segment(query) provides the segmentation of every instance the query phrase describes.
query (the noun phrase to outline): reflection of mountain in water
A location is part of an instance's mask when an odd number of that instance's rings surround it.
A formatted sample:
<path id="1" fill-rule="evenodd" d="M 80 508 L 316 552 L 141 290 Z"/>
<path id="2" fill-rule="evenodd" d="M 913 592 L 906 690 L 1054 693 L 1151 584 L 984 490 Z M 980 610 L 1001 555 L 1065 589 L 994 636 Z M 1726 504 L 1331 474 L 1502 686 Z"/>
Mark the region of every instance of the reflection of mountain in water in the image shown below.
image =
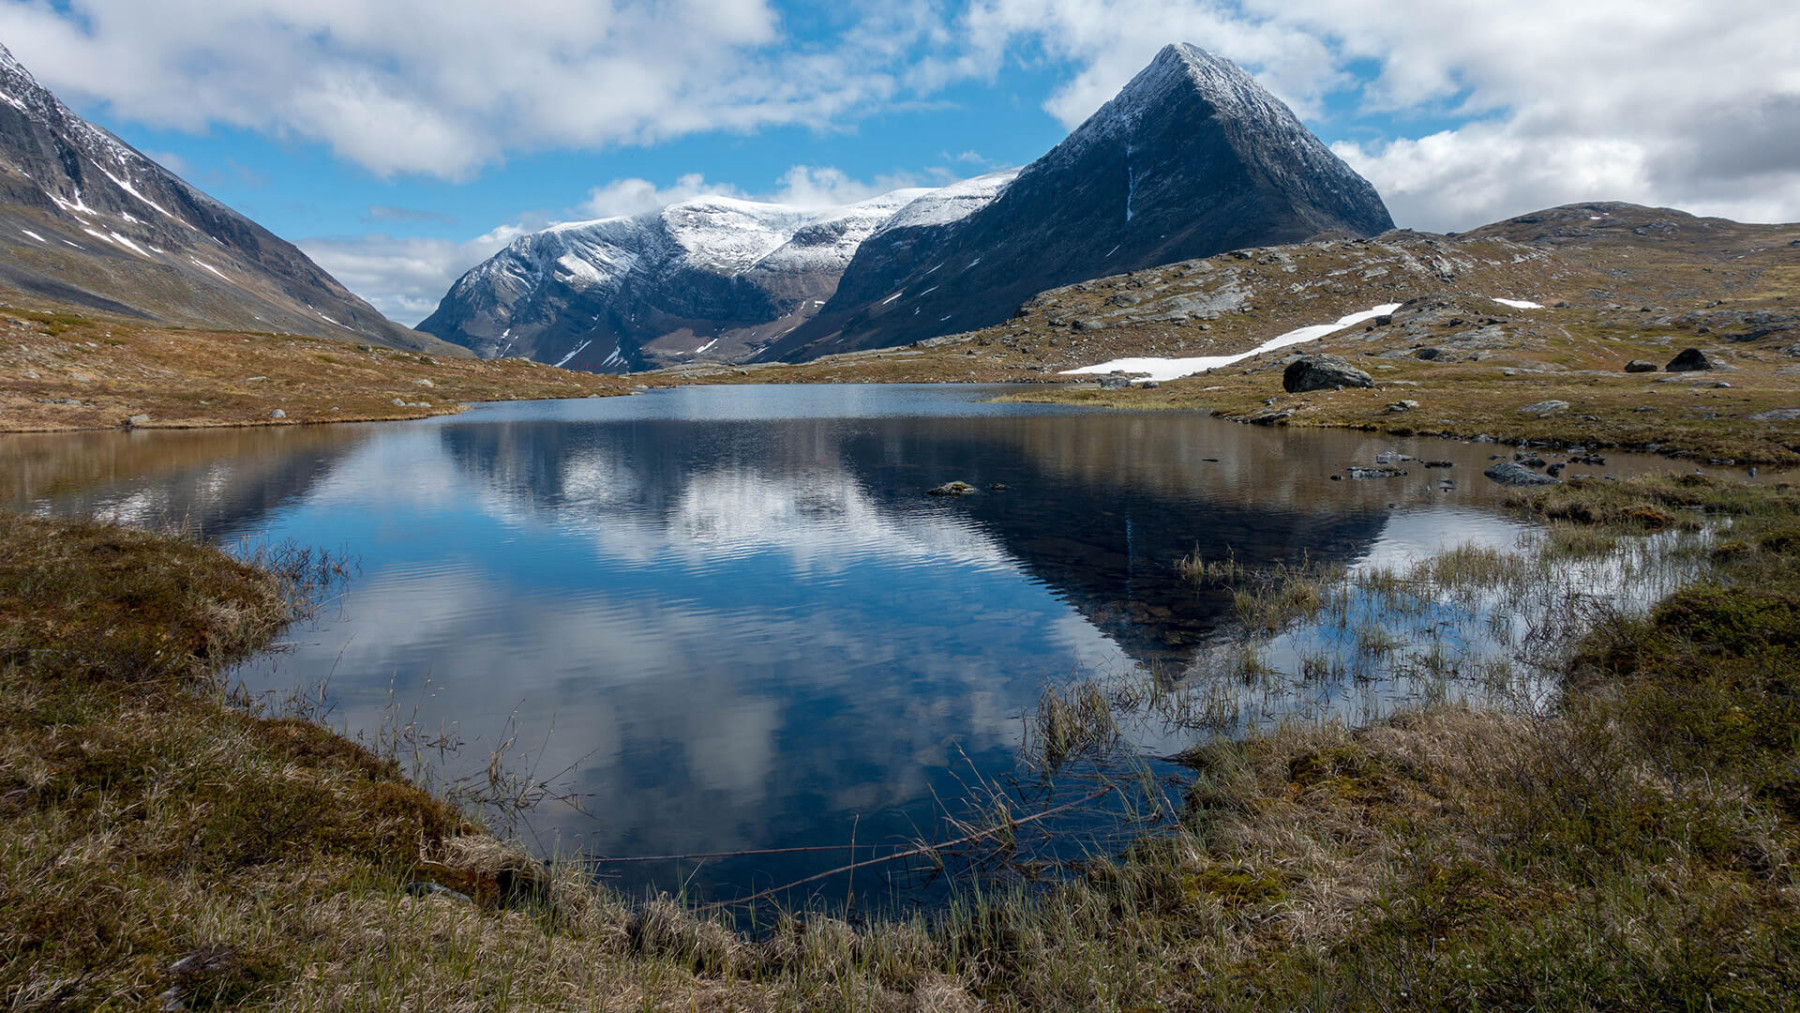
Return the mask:
<path id="1" fill-rule="evenodd" d="M 255 528 L 276 506 L 303 498 L 355 447 L 375 434 L 368 426 L 309 426 L 217 431 L 113 432 L 8 435 L 0 445 L 0 455 L 7 464 L 0 472 L 0 502 L 18 510 L 42 510 L 152 528 L 176 526 L 223 538 Z"/>
<path id="2" fill-rule="evenodd" d="M 647 557 L 697 547 L 781 548 L 816 565 L 860 553 L 1020 564 L 1138 660 L 1185 658 L 1232 608 L 1229 591 L 1198 589 L 1177 574 L 1174 561 L 1195 550 L 1213 560 L 1229 553 L 1250 566 L 1303 559 L 1338 562 L 1365 551 L 1382 529 L 1385 502 L 1321 510 L 1306 483 L 1249 490 L 1229 477 L 1257 464 L 1262 448 L 1235 440 L 1213 458 L 1185 442 L 1194 420 L 1084 415 L 1011 418 L 804 420 L 756 424 L 647 420 L 618 423 L 521 423 L 444 426 L 441 439 L 451 458 L 514 509 L 555 512 L 560 522 L 594 524 L 604 553 Z M 951 478 L 1008 488 L 950 501 L 930 500 L 923 491 Z M 1320 462 L 1281 462 L 1322 475 Z"/>

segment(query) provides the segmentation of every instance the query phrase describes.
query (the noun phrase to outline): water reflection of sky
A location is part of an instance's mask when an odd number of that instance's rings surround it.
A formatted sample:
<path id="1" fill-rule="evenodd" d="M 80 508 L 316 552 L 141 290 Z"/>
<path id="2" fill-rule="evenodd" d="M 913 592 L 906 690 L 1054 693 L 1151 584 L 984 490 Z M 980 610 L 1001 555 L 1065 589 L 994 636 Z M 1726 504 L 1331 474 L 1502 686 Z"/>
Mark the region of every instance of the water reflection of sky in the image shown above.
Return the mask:
<path id="1" fill-rule="evenodd" d="M 731 387 L 678 390 L 631 398 L 491 407 L 421 423 L 224 434 L 116 434 L 0 442 L 16 507 L 133 519 L 186 518 L 221 538 L 290 538 L 359 556 L 362 571 L 322 618 L 240 673 L 251 689 L 273 693 L 328 681 L 334 723 L 368 736 L 397 716 L 464 740 L 463 763 L 481 766 L 510 723 L 540 775 L 565 770 L 587 813 L 541 813 L 540 844 L 604 855 L 661 854 L 810 845 L 901 840 L 931 829 L 975 769 L 989 776 L 1012 770 L 1022 720 L 1047 681 L 1079 673 L 1192 664 L 1230 610 L 1229 594 L 1197 590 L 1174 573 L 1174 561 L 1193 549 L 1254 564 L 1287 560 L 1390 566 L 1448 543 L 1509 543 L 1519 529 L 1493 512 L 1495 490 L 1478 476 L 1490 447 L 1237 427 L 1200 416 L 1103 414 L 981 403 L 972 388 Z M 730 895 L 818 870 L 816 855 L 709 863 L 689 886 Z M 1458 468 L 1377 481 L 1329 481 L 1331 474 L 1391 450 L 1427 453 Z M 694 868 L 643 864 L 619 880 L 627 889 L 672 888 Z M 961 500 L 934 499 L 923 491 L 950 478 L 1009 487 Z"/>

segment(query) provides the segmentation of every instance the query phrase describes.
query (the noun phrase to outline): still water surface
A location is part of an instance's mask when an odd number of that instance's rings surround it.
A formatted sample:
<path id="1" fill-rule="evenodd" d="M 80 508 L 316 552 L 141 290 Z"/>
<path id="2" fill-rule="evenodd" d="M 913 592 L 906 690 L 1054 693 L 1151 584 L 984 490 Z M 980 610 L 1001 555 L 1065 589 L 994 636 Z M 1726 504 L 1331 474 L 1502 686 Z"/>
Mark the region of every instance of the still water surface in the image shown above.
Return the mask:
<path id="1" fill-rule="evenodd" d="M 0 438 L 0 495 L 14 508 L 148 523 L 185 521 L 224 543 L 293 539 L 355 556 L 361 571 L 319 620 L 237 674 L 253 693 L 327 690 L 333 724 L 369 737 L 398 716 L 466 743 L 447 766 L 482 764 L 510 729 L 540 775 L 557 774 L 585 811 L 540 811 L 529 830 L 540 848 L 616 857 L 735 851 L 844 843 L 885 844 L 944 832 L 940 819 L 973 781 L 1014 771 L 1022 720 L 1048 681 L 1151 664 L 1176 675 L 1228 621 L 1230 594 L 1184 583 L 1172 564 L 1191 550 L 1253 564 L 1393 559 L 1468 540 L 1504 544 L 1518 529 L 1496 511 L 1499 490 L 1479 474 L 1496 447 L 1350 433 L 1251 428 L 1184 413 L 1128 414 L 985 402 L 996 390 L 969 386 L 692 387 L 603 400 L 497 405 L 423 422 L 211 432 L 104 433 Z M 604 867 L 627 892 L 684 888 L 698 897 L 732 897 L 832 867 L 842 855 L 806 854 Z M 1456 464 L 1376 481 L 1330 477 L 1394 451 Z M 1373 684 L 1323 708 L 1401 699 L 1407 687 Z M 963 499 L 930 498 L 925 490 L 955 478 L 983 490 Z M 1607 472 L 1641 470 L 1657 462 L 1619 460 Z"/>

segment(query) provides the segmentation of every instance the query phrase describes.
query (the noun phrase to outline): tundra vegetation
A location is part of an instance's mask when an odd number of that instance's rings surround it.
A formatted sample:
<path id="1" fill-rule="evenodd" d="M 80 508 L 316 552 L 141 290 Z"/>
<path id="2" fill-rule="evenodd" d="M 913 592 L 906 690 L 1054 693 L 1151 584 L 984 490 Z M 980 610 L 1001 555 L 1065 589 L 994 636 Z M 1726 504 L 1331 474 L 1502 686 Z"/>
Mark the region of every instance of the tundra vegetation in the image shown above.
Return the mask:
<path id="1" fill-rule="evenodd" d="M 1512 507 L 1543 522 L 1521 548 L 1467 547 L 1401 566 L 1249 572 L 1232 560 L 1170 560 L 1195 580 L 1232 582 L 1242 629 L 1187 673 L 1124 673 L 1052 687 L 1028 722 L 1027 742 L 1048 777 L 1086 762 L 1132 762 L 1142 729 L 1154 724 L 1190 772 L 1178 822 L 1072 865 L 1046 881 L 969 880 L 941 912 L 848 921 L 823 911 L 760 911 L 756 930 L 677 899 L 630 905 L 592 883 L 579 866 L 539 863 L 401 775 L 400 736 L 365 747 L 299 717 L 259 714 L 220 683 L 220 666 L 262 646 L 334 576 L 336 562 L 290 548 L 243 561 L 180 537 L 67 521 L 0 517 L 0 964 L 0 992 L 13 1009 L 1145 1009 L 1783 1009 L 1800 993 L 1800 893 L 1792 861 L 1800 839 L 1800 493 L 1690 474 L 1520 490 Z M 1375 684 L 1399 674 L 1423 691 L 1368 708 L 1253 725 L 1251 716 L 1312 686 Z"/>

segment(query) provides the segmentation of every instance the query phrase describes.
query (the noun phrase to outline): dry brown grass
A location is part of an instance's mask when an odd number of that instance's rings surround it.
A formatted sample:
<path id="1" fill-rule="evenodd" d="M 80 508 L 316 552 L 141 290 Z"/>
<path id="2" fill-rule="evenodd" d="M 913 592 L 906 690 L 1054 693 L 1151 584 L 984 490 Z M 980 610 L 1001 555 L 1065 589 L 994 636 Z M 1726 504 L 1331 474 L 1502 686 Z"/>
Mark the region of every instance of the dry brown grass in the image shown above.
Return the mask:
<path id="1" fill-rule="evenodd" d="M 457 412 L 467 402 L 615 395 L 631 389 L 622 378 L 562 370 L 523 361 L 445 358 L 318 338 L 147 327 L 121 319 L 0 308 L 0 431 L 52 431 L 117 428 L 134 416 L 147 415 L 146 427 L 243 426 L 416 418 Z M 269 418 L 278 409 L 286 419 Z"/>

